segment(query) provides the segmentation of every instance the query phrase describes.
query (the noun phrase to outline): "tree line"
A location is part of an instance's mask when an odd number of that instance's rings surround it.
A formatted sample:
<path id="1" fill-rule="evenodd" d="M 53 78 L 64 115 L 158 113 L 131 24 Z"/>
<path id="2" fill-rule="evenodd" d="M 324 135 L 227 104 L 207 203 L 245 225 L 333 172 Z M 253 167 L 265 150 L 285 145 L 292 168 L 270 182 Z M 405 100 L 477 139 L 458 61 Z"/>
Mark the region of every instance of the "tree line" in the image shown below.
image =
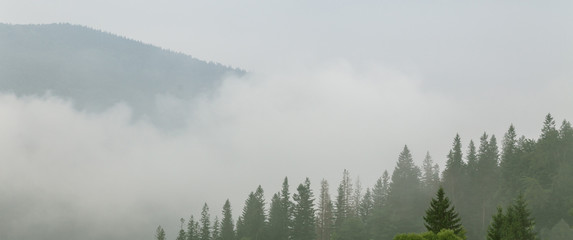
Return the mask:
<path id="1" fill-rule="evenodd" d="M 273 195 L 269 204 L 265 201 L 263 188 L 259 185 L 246 199 L 241 215 L 234 221 L 229 200 L 224 203 L 220 222 L 216 216 L 212 221 L 209 212 L 209 207 L 205 204 L 199 219 L 190 216 L 185 227 L 183 218 L 177 240 L 260 240 L 265 239 L 290 240 L 348 240 L 389 239 L 405 237 L 404 233 L 418 233 L 427 231 L 443 236 L 455 235 L 463 239 L 514 239 L 517 234 L 494 230 L 523 228 L 527 223 L 534 238 L 558 240 L 563 239 L 573 239 L 573 232 L 569 226 L 573 221 L 573 129 L 568 121 L 563 120 L 558 129 L 552 116 L 547 114 L 538 139 L 530 139 L 523 136 L 519 137 L 514 126 L 510 125 L 499 146 L 496 136 L 485 133 L 480 137 L 478 145 L 471 139 L 464 153 L 462 149 L 462 138 L 456 134 L 447 157 L 445 169 L 441 172 L 428 152 L 421 167 L 415 165 L 409 149 L 406 145 L 399 155 L 393 172 L 384 171 L 374 186 L 363 189 L 359 180 L 353 181 L 348 170 L 344 170 L 333 199 L 330 195 L 330 184 L 325 180 L 320 181 L 320 189 L 315 197 L 308 178 L 296 187 L 296 191 L 291 195 L 288 178 L 284 178 L 281 190 Z M 455 214 L 459 219 L 458 228 L 442 232 L 428 228 L 429 221 L 428 206 L 435 201 L 432 196 L 439 198 L 442 190 L 442 200 L 447 199 L 456 210 Z M 165 232 L 160 225 L 156 231 L 156 239 L 166 240 Z M 516 226 L 517 219 L 525 219 L 522 225 Z M 413 240 L 424 236 L 413 234 Z M 439 239 L 431 236 L 426 234 L 427 239 Z M 500 206 L 508 206 L 505 211 Z"/>

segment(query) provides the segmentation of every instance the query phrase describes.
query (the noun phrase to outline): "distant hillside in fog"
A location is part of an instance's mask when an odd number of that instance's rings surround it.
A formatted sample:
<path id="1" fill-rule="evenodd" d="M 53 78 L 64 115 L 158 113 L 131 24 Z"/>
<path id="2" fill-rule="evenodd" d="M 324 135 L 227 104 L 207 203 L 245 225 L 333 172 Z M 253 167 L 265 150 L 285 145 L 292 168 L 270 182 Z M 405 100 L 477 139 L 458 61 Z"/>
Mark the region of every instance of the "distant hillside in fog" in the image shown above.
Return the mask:
<path id="1" fill-rule="evenodd" d="M 108 33 L 81 26 L 66 24 L 32 25 L 18 25 L 0 24 L 0 91 L 22 95 L 42 95 L 46 92 L 72 100 L 76 108 L 92 112 L 102 111 L 119 102 L 127 103 L 133 110 L 135 118 L 144 117 L 159 125 L 171 125 L 173 120 L 165 117 L 160 103 L 165 101 L 167 105 L 190 100 L 199 94 L 208 94 L 219 85 L 224 77 L 230 75 L 244 75 L 244 71 L 219 64 L 199 60 L 187 55 L 177 53 Z"/>

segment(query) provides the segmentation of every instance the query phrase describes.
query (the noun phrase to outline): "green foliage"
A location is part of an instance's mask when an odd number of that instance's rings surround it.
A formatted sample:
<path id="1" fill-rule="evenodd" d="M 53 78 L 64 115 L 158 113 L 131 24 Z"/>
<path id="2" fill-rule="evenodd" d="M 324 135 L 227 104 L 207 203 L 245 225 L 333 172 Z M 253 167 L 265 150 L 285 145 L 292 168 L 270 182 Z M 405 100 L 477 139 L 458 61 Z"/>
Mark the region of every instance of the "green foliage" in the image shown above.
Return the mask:
<path id="1" fill-rule="evenodd" d="M 297 193 L 293 195 L 293 199 L 295 203 L 293 211 L 294 220 L 293 218 L 292 238 L 299 240 L 314 240 L 316 236 L 315 221 L 314 200 L 312 191 L 310 185 L 310 180 L 306 178 L 305 182 L 297 187 Z"/>
<path id="2" fill-rule="evenodd" d="M 164 229 L 160 226 L 158 226 L 158 228 L 156 230 L 156 235 L 155 235 L 157 240 L 165 240 L 166 236 Z"/>
<path id="3" fill-rule="evenodd" d="M 317 225 L 317 240 L 330 240 L 331 238 L 332 228 L 334 223 L 333 220 L 333 205 L 329 193 L 329 185 L 327 181 L 323 179 L 321 182 L 321 186 L 320 193 L 318 201 L 317 218 L 316 217 Z"/>
<path id="4" fill-rule="evenodd" d="M 227 199 L 223 207 L 223 211 L 222 212 L 223 218 L 221 222 L 221 240 L 234 240 L 235 238 L 234 225 L 233 226 L 232 213 L 231 206 L 229 200 Z"/>
<path id="5" fill-rule="evenodd" d="M 199 223 L 195 221 L 193 216 L 191 216 L 188 223 L 187 228 L 187 240 L 199 240 Z"/>
<path id="6" fill-rule="evenodd" d="M 220 229 L 221 231 L 220 225 L 221 225 L 219 221 L 217 216 L 216 216 L 213 222 L 213 224 L 211 234 L 212 234 L 211 239 L 214 240 L 220 240 L 221 238 L 221 234 Z"/>
<path id="7" fill-rule="evenodd" d="M 503 215 L 503 211 L 501 207 L 497 207 L 497 214 L 492 217 L 493 218 L 491 223 L 488 229 L 487 236 L 487 240 L 501 240 L 503 235 L 504 227 L 504 220 L 505 216 Z"/>
<path id="8" fill-rule="evenodd" d="M 454 233 L 454 231 L 448 229 L 444 229 L 437 233 L 431 232 L 427 232 L 419 234 L 415 233 L 401 234 L 396 235 L 393 239 L 396 240 L 462 240 L 464 239 L 460 237 Z"/>
<path id="9" fill-rule="evenodd" d="M 272 239 L 283 240 L 288 240 L 290 237 L 290 228 L 292 224 L 292 203 L 290 200 L 289 186 L 288 182 L 288 178 L 284 177 L 283 186 L 281 192 L 274 194 L 271 200 L 270 211 L 269 210 L 268 232 L 267 236 Z"/>
<path id="10" fill-rule="evenodd" d="M 542 235 L 544 240 L 569 240 L 573 239 L 573 229 L 562 219 L 548 231 L 545 231 Z"/>
<path id="11" fill-rule="evenodd" d="M 210 218 L 209 209 L 208 205 L 205 203 L 202 209 L 201 218 L 200 220 L 201 222 L 200 238 L 198 239 L 203 240 L 210 240 L 211 236 Z"/>
<path id="12" fill-rule="evenodd" d="M 397 164 L 393 173 L 387 203 L 384 211 L 390 216 L 388 220 L 389 224 L 395 227 L 394 231 L 392 235 L 402 232 L 414 232 L 423 230 L 422 220 L 420 217 L 424 212 L 424 194 L 421 188 L 420 175 L 420 170 L 414 163 L 410 151 L 406 145 L 398 158 Z"/>
<path id="13" fill-rule="evenodd" d="M 441 186 L 436 194 L 436 198 L 432 199 L 430 206 L 426 212 L 426 216 L 423 217 L 424 221 L 425 221 L 424 225 L 427 230 L 437 234 L 444 229 L 449 229 L 462 238 L 466 238 L 463 234 L 461 220 L 458 215 L 453 206 L 451 206 L 448 197 L 446 197 L 444 191 Z"/>
<path id="14" fill-rule="evenodd" d="M 268 221 L 266 221 L 265 206 L 261 187 L 251 193 L 236 224 L 236 235 L 233 228 L 228 201 L 223 208 L 223 219 L 220 226 L 222 240 L 239 239 L 316 239 L 320 240 L 335 239 L 390 239 L 398 233 L 423 231 L 425 226 L 433 232 L 421 234 L 424 239 L 438 239 L 439 231 L 449 228 L 456 237 L 474 239 L 505 240 L 535 240 L 534 228 L 544 229 L 542 236 L 569 236 L 566 222 L 573 223 L 573 129 L 568 121 L 563 121 L 558 131 L 550 114 L 545 120 L 540 138 L 536 140 L 518 136 L 512 124 L 505 133 L 500 154 L 495 136 L 482 135 L 477 150 L 473 140 L 469 143 L 466 154 L 467 164 L 462 159 L 460 135 L 455 136 L 448 159 L 447 166 L 443 173 L 444 188 L 432 202 L 424 217 L 424 209 L 429 198 L 428 191 L 439 179 L 439 174 L 428 153 L 424 159 L 423 172 L 416 166 L 407 146 L 401 151 L 392 176 L 386 170 L 372 188 L 367 188 L 364 195 L 360 194 L 362 189 L 357 181 L 354 191 L 348 171 L 344 170 L 334 208 L 328 192 L 328 183 L 323 180 L 315 214 L 312 193 L 306 182 L 297 188 L 296 206 L 290 201 L 287 178 L 283 183 L 283 189 L 272 197 Z M 187 226 L 186 240 L 198 240 L 201 236 L 203 220 L 195 222 L 192 215 Z M 450 215 L 455 216 L 450 219 L 463 219 L 464 227 L 460 226 L 460 221 L 449 227 L 433 227 L 441 224 L 438 220 Z M 495 205 L 512 202 L 504 212 L 501 208 L 496 211 Z M 420 237 L 413 234 L 396 237 Z M 460 215 L 455 215 L 453 204 Z M 442 233 L 443 238 L 449 237 L 447 233 Z M 443 212 L 448 214 L 440 215 L 435 212 Z M 516 199 L 518 192 L 524 193 Z M 444 191 L 449 188 L 456 192 Z"/>
<path id="15" fill-rule="evenodd" d="M 349 218 L 348 218 L 337 232 L 337 237 L 334 239 L 339 240 L 366 240 L 368 239 L 368 235 L 366 229 L 366 228 L 363 222 L 359 217 L 354 216 Z"/>
<path id="16" fill-rule="evenodd" d="M 534 222 L 530 215 L 527 205 L 522 195 L 518 195 L 520 196 L 508 207 L 506 212 L 504 213 L 502 209 L 498 206 L 497 214 L 492 217 L 493 219 L 488 229 L 487 240 L 512 240 L 516 239 L 523 240 L 536 240 L 536 235 L 534 231 Z"/>
<path id="17" fill-rule="evenodd" d="M 254 240 L 260 240 L 265 239 L 264 235 L 265 223 L 266 218 L 264 206 L 265 206 L 264 199 L 264 193 L 262 187 L 259 185 L 255 192 L 251 192 L 245 203 L 242 215 L 240 219 L 242 221 L 237 223 L 237 237 L 240 239 L 245 237 Z"/>

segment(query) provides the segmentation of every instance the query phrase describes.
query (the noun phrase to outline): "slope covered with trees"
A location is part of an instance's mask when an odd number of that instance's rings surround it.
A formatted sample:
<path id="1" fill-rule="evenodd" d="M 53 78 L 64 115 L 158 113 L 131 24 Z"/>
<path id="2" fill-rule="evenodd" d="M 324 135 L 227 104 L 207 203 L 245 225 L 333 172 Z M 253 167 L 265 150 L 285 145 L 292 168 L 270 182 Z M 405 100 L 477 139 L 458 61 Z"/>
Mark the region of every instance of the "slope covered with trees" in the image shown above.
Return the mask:
<path id="1" fill-rule="evenodd" d="M 330 198 L 329 183 L 325 180 L 321 180 L 318 194 L 313 193 L 309 179 L 299 185 L 291 199 L 287 178 L 283 183 L 283 189 L 274 195 L 267 212 L 262 187 L 258 187 L 247 199 L 242 214 L 236 222 L 237 229 L 232 233 L 233 224 L 229 222 L 230 216 L 228 200 L 223 210 L 227 236 L 236 235 L 238 240 L 257 239 L 323 239 L 346 240 L 392 239 L 518 239 L 567 239 L 572 234 L 570 225 L 573 221 L 573 129 L 568 121 L 563 121 L 558 129 L 552 116 L 548 114 L 545 119 L 539 139 L 518 138 L 515 127 L 511 125 L 505 134 L 499 149 L 496 137 L 485 133 L 481 136 L 477 148 L 473 141 L 469 142 L 465 158 L 462 149 L 462 138 L 456 134 L 441 179 L 437 168 L 429 154 L 424 157 L 422 169 L 415 165 L 408 146 L 399 154 L 395 168 L 391 177 L 386 170 L 373 187 L 362 191 L 359 180 L 353 185 L 349 170 L 344 170 L 334 198 Z M 194 230 L 186 235 L 188 240 L 205 239 L 197 238 Z M 216 224 L 211 231 L 219 231 Z M 504 211 L 501 206 L 508 206 Z"/>
<path id="2" fill-rule="evenodd" d="M 232 75 L 240 76 L 246 73 L 242 70 L 236 69 L 216 63 L 202 61 L 187 55 L 177 53 L 108 33 L 76 25 L 62 24 L 34 25 L 16 25 L 0 24 L 0 79 L 0 92 L 11 92 L 21 95 L 41 95 L 47 92 L 71 100 L 77 108 L 89 111 L 100 111 L 120 102 L 128 104 L 133 110 L 135 116 L 145 116 L 155 123 L 162 125 L 173 124 L 173 116 L 162 116 L 161 101 L 168 103 L 174 99 L 185 101 L 193 98 L 200 94 L 209 94 L 219 85 L 225 76 Z"/>

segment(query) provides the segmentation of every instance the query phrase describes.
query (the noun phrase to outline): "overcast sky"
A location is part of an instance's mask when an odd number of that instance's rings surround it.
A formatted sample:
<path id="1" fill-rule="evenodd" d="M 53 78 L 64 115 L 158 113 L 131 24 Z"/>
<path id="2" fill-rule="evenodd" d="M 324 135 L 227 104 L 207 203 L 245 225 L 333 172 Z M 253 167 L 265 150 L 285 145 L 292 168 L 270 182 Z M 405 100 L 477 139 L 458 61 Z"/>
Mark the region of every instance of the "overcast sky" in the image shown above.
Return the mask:
<path id="1" fill-rule="evenodd" d="M 2 168 L 2 182 L 12 182 L 26 172 L 27 180 L 17 184 L 3 185 L 4 189 L 58 188 L 45 197 L 55 204 L 69 196 L 76 201 L 79 216 L 101 214 L 99 207 L 138 205 L 116 215 L 108 214 L 92 221 L 116 219 L 110 223 L 129 222 L 128 212 L 159 218 L 135 223 L 132 226 L 167 225 L 173 238 L 179 217 L 198 212 L 202 201 L 213 203 L 212 212 L 218 212 L 225 198 L 232 198 L 235 210 L 240 209 L 249 191 L 262 183 L 268 195 L 279 190 L 283 176 L 293 176 L 292 187 L 308 175 L 316 187 L 323 176 L 335 190 L 344 167 L 362 179 L 364 187 L 370 187 L 386 168 L 391 171 L 404 144 L 408 144 L 419 164 L 427 150 L 442 167 L 455 134 L 460 133 L 465 148 L 470 139 L 477 140 L 484 131 L 495 134 L 500 141 L 509 124 L 514 123 L 519 134 L 537 138 L 545 114 L 551 112 L 559 122 L 564 119 L 573 120 L 573 1 L 567 1 L 341 1 L 169 1 L 1 0 L 0 5 L 0 22 L 17 24 L 66 22 L 91 27 L 203 59 L 245 69 L 252 73 L 244 79 L 227 79 L 215 97 L 192 103 L 194 115 L 188 119 L 189 127 L 176 136 L 166 134 L 145 122 L 129 123 L 129 107 L 120 105 L 101 114 L 94 115 L 76 111 L 56 96 L 40 98 L 20 98 L 2 94 L 0 101 L 2 116 L 13 116 L 0 125 L 3 159 L 11 159 L 11 169 Z M 90 191 L 83 189 L 87 185 L 96 189 L 107 188 L 121 200 L 99 197 L 94 201 Z M 51 141 L 57 129 L 68 133 L 60 135 L 61 145 Z M 33 159 L 51 159 L 48 165 L 38 165 Z M 38 121 L 55 112 L 61 114 L 43 121 Z M 32 173 L 50 180 L 38 181 Z M 141 214 L 141 209 L 149 210 L 153 215 Z M 77 180 L 87 175 L 93 180 Z M 71 181 L 79 186 L 62 184 Z M 263 174 L 252 174 L 262 168 Z M 200 186 L 209 181 L 209 188 Z"/>

